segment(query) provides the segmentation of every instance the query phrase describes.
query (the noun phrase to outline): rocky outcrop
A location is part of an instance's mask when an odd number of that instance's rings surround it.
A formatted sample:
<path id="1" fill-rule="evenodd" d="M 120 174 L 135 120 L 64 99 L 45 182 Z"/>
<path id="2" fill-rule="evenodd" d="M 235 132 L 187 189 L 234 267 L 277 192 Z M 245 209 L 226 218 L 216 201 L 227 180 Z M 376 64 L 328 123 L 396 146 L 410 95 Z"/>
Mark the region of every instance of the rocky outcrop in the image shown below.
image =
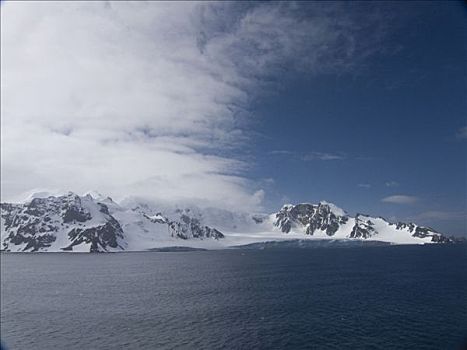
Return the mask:
<path id="1" fill-rule="evenodd" d="M 371 237 L 377 233 L 373 226 L 374 226 L 373 222 L 369 219 L 367 217 L 363 217 L 357 214 L 356 218 L 355 219 L 355 223 L 350 234 L 349 238 L 360 238 L 367 239 Z"/>
<path id="2" fill-rule="evenodd" d="M 119 223 L 113 218 L 111 216 L 105 224 L 94 227 L 86 228 L 74 228 L 68 233 L 68 237 L 72 242 L 61 250 L 68 251 L 73 250 L 73 246 L 78 246 L 82 244 L 91 246 L 89 252 L 96 252 L 107 251 L 107 248 L 120 249 L 125 249 L 119 244 L 119 240 L 124 240 L 123 231 Z"/>
<path id="3" fill-rule="evenodd" d="M 345 224 L 348 220 L 347 216 L 338 215 L 328 203 L 320 203 L 316 205 L 310 204 L 284 205 L 276 215 L 275 226 L 279 227 L 283 233 L 289 233 L 293 227 L 303 227 L 307 235 L 313 235 L 318 230 L 324 231 L 329 236 L 334 235 L 342 224 Z"/>
<path id="4" fill-rule="evenodd" d="M 307 235 L 315 235 L 319 233 L 326 236 L 333 237 L 338 233 L 338 238 L 347 239 L 368 239 L 377 240 L 384 236 L 384 239 L 388 240 L 393 236 L 396 244 L 399 238 L 405 236 L 412 237 L 416 239 L 423 239 L 423 242 L 444 243 L 451 243 L 456 240 L 446 236 L 430 228 L 419 226 L 413 223 L 404 223 L 400 222 L 395 224 L 391 223 L 380 217 L 375 218 L 362 214 L 358 214 L 354 217 L 348 216 L 344 211 L 329 203 L 322 202 L 318 204 L 310 204 L 284 205 L 278 213 L 274 214 L 274 226 L 285 233 L 296 231 L 305 233 Z"/>
<path id="5" fill-rule="evenodd" d="M 172 237 L 177 237 L 185 240 L 192 238 L 210 238 L 219 239 L 224 238 L 224 235 L 219 231 L 213 228 L 206 226 L 202 225 L 199 219 L 191 217 L 187 214 L 190 210 L 177 210 L 180 215 L 179 220 L 175 221 L 168 221 L 169 231 Z"/>
<path id="6" fill-rule="evenodd" d="M 151 230 L 157 231 L 164 227 L 167 236 L 184 240 L 193 239 L 220 239 L 225 237 L 220 231 L 202 224 L 198 219 L 189 216 L 189 210 L 184 212 L 180 211 L 178 217 L 169 219 L 160 213 L 149 215 L 150 208 L 143 206 L 132 209 L 121 208 L 108 197 L 103 200 L 94 198 L 90 195 L 79 196 L 71 192 L 63 196 L 50 196 L 46 198 L 35 198 L 23 204 L 1 203 L 1 249 L 5 251 L 37 252 L 42 251 L 70 251 L 103 252 L 126 250 L 127 242 L 133 226 L 128 225 L 128 220 L 143 225 L 146 220 L 149 224 L 144 227 L 151 236 Z M 129 216 L 120 218 L 121 222 L 114 217 L 115 213 L 119 214 L 129 212 Z M 125 233 L 123 226 L 131 228 Z"/>
<path id="7" fill-rule="evenodd" d="M 266 236 L 284 234 L 293 235 L 295 239 L 309 238 L 339 240 L 362 240 L 401 244 L 452 243 L 457 240 L 442 234 L 430 228 L 417 225 L 413 223 L 391 223 L 382 218 L 359 214 L 353 217 L 331 203 L 323 202 L 316 204 L 305 203 L 294 205 L 285 205 L 276 213 L 270 215 L 229 212 L 215 208 L 202 209 L 195 207 L 181 209 L 171 208 L 160 209 L 155 205 L 134 201 L 129 204 L 118 205 L 110 197 L 86 195 L 79 196 L 71 192 L 62 196 L 50 196 L 46 198 L 34 198 L 22 204 L 1 203 L 1 250 L 19 252 L 65 251 L 78 252 L 111 252 L 127 250 L 146 250 L 167 246 L 202 247 L 222 247 L 226 235 L 215 227 L 222 227 L 234 237 L 245 236 L 250 243 L 252 238 L 261 241 L 262 234 Z"/>
<path id="8" fill-rule="evenodd" d="M 115 250 L 123 249 L 121 242 L 123 238 L 123 231 L 119 224 L 110 214 L 105 204 L 96 202 L 90 197 L 81 197 L 71 192 L 66 195 L 57 197 L 52 196 L 47 198 L 35 198 L 24 204 L 1 203 L 2 231 L 2 249 L 7 250 L 31 252 L 53 250 L 71 250 L 78 246 L 87 246 L 91 252 Z"/>

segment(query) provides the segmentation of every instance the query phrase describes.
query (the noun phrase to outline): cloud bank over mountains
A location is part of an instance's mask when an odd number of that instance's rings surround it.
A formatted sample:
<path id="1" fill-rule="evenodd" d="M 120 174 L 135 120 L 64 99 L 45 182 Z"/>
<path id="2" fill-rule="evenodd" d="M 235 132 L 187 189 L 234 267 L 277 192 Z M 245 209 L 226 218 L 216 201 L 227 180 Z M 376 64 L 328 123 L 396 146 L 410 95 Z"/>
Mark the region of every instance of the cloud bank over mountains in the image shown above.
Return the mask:
<path id="1" fill-rule="evenodd" d="M 265 192 L 247 175 L 251 164 L 239 155 L 249 147 L 249 128 L 254 116 L 249 109 L 251 102 L 267 89 L 283 70 L 301 70 L 313 74 L 351 71 L 376 51 L 384 28 L 367 29 L 377 23 L 378 13 L 366 12 L 367 20 L 361 22 L 359 13 L 333 4 L 316 4 L 302 9 L 300 4 L 269 3 L 121 2 L 7 2 L 2 4 L 1 39 L 2 200 L 11 200 L 34 188 L 71 190 L 81 193 L 92 188 L 119 199 L 129 193 L 144 197 L 177 200 L 195 199 L 228 208 L 240 206 L 246 209 L 260 208 Z M 342 20 L 335 22 L 337 12 Z"/>

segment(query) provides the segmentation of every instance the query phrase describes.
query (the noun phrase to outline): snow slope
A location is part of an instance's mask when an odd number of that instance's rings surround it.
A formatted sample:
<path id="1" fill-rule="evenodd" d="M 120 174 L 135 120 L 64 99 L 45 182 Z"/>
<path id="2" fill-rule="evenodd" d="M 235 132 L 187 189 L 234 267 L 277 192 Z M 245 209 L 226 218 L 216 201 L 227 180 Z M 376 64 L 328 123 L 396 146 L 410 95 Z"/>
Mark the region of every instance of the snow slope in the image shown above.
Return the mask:
<path id="1" fill-rule="evenodd" d="M 400 244 L 448 243 L 454 240 L 429 228 L 419 226 L 415 224 L 391 223 L 382 218 L 376 218 L 360 214 L 353 217 L 335 205 L 324 201 L 317 204 L 303 203 L 295 205 L 291 204 L 284 205 L 278 212 L 269 215 L 244 212 L 233 212 L 217 208 L 203 208 L 192 204 L 188 207 L 180 205 L 159 205 L 135 199 L 128 199 L 119 203 L 96 192 L 92 191 L 80 196 L 70 192 L 64 195 L 54 196 L 44 193 L 32 194 L 26 202 L 17 204 L 1 203 L 1 250 L 20 252 L 55 252 L 59 251 L 82 252 L 99 252 L 138 251 L 166 247 L 186 247 L 212 249 L 217 249 L 269 241 L 288 241 L 292 239 L 309 240 L 343 240 L 376 241 Z"/>

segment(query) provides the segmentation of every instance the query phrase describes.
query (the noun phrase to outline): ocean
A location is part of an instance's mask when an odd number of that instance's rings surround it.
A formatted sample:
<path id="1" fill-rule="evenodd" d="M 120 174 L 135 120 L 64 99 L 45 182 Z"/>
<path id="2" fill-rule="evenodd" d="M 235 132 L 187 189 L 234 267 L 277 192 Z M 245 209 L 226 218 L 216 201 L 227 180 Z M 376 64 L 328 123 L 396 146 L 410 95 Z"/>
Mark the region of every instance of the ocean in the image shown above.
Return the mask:
<path id="1" fill-rule="evenodd" d="M 467 336 L 467 249 L 465 245 L 430 245 L 426 246 L 403 246 L 287 248 L 210 251 L 97 254 L 43 253 L 33 254 L 1 253 L 1 338 L 5 349 L 301 349 L 460 349 Z"/>

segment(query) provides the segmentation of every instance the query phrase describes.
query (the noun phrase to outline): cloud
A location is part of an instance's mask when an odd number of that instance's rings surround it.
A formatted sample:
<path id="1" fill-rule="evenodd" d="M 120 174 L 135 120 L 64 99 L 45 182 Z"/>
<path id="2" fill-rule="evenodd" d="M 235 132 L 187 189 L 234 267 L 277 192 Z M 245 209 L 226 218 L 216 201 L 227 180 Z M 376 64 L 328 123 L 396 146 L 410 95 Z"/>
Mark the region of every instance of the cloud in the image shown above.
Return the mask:
<path id="1" fill-rule="evenodd" d="M 379 28 L 379 17 L 366 14 L 368 21 L 359 21 L 365 11 L 350 11 L 336 4 L 183 2 L 17 2 L 3 2 L 1 14 L 1 117 L 1 152 L 2 200 L 8 199 L 34 188 L 56 188 L 83 192 L 92 188 L 118 199 L 128 194 L 171 200 L 191 198 L 225 207 L 259 208 L 265 193 L 248 178 L 249 163 L 235 156 L 241 150 L 249 147 L 250 109 L 251 99 L 267 89 L 280 72 L 295 70 L 310 74 L 351 72 L 358 68 L 360 63 L 379 50 L 378 41 L 385 28 Z M 341 155 L 313 152 L 307 158 L 326 160 L 341 159 Z"/>
<path id="2" fill-rule="evenodd" d="M 456 136 L 457 138 L 462 139 L 467 139 L 467 126 L 461 128 L 457 131 Z"/>
<path id="3" fill-rule="evenodd" d="M 268 153 L 272 155 L 283 156 L 287 156 L 294 159 L 298 159 L 303 161 L 326 160 L 324 161 L 331 160 L 342 160 L 347 157 L 342 153 L 337 153 L 317 152 L 315 151 L 306 153 L 286 150 L 274 150 Z"/>
<path id="4" fill-rule="evenodd" d="M 357 185 L 358 187 L 368 189 L 372 187 L 371 184 L 365 183 L 361 183 Z"/>
<path id="5" fill-rule="evenodd" d="M 283 150 L 274 150 L 269 153 L 272 155 L 294 155 L 297 153 L 291 152 L 293 151 Z"/>
<path id="6" fill-rule="evenodd" d="M 312 152 L 302 156 L 302 160 L 306 161 L 321 160 L 326 160 L 324 161 L 331 160 L 341 160 L 345 159 L 345 155 L 341 154 L 333 153 L 315 152 Z"/>
<path id="7" fill-rule="evenodd" d="M 397 204 L 412 204 L 418 201 L 418 198 L 413 196 L 405 195 L 393 195 L 383 198 L 381 201 L 383 202 Z"/>
<path id="8" fill-rule="evenodd" d="M 272 178 L 264 178 L 259 180 L 260 182 L 266 185 L 271 185 L 275 184 L 275 180 Z"/>
<path id="9" fill-rule="evenodd" d="M 399 185 L 399 183 L 395 181 L 387 181 L 386 183 L 385 181 L 385 186 L 388 187 L 398 187 Z"/>

